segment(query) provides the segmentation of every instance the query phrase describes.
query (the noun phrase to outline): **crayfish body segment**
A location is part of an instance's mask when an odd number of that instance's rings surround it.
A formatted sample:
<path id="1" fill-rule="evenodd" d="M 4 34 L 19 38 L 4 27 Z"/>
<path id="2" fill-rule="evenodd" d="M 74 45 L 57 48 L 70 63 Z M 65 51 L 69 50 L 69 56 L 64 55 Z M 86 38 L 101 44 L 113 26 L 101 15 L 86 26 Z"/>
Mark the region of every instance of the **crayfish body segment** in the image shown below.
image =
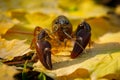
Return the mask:
<path id="1" fill-rule="evenodd" d="M 72 33 L 72 24 L 70 22 L 65 16 L 61 15 L 62 16 L 59 16 L 53 20 L 52 25 L 52 31 L 54 34 L 60 41 L 64 41 L 65 38 L 70 38 L 64 33 L 68 33 L 66 34 L 71 35 Z"/>

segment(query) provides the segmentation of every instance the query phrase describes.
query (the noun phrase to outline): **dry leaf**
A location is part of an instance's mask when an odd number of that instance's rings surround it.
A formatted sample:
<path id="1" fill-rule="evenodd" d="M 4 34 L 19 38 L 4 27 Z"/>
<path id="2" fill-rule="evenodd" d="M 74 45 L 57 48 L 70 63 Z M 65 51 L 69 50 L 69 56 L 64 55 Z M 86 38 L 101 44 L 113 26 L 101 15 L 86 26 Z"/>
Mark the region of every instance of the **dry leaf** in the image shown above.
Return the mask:
<path id="1" fill-rule="evenodd" d="M 18 72 L 14 66 L 11 66 L 11 67 L 4 64 L 0 63 L 0 72 L 1 72 L 0 76 L 0 80 L 15 80 L 14 77 L 15 74 L 18 73 Z"/>
<path id="2" fill-rule="evenodd" d="M 4 39 L 0 38 L 0 58 L 7 59 L 5 60 L 10 60 L 17 56 L 21 56 L 30 51 L 29 46 L 30 45 L 25 44 L 25 41 L 27 40 L 19 40 L 15 39 L 10 41 L 8 41 Z"/>

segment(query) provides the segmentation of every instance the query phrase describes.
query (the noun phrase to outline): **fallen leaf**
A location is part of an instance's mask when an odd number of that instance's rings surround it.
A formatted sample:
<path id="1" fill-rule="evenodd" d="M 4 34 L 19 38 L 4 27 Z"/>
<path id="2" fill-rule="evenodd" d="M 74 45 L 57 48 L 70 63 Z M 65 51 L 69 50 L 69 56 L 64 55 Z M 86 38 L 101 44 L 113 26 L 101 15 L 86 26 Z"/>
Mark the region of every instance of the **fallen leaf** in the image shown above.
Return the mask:
<path id="1" fill-rule="evenodd" d="M 11 19 L 8 17 L 4 15 L 0 15 L 0 35 L 3 35 L 4 34 L 11 28 L 16 24 L 16 21 Z"/>
<path id="2" fill-rule="evenodd" d="M 60 6 L 62 6 L 65 10 L 68 9 L 68 11 L 67 13 L 70 18 L 75 19 L 81 19 L 79 18 L 84 19 L 88 18 L 87 19 L 89 18 L 96 17 L 106 16 L 107 13 L 110 9 L 109 8 L 99 4 L 97 4 L 93 1 L 95 0 L 84 0 L 78 1 L 68 0 L 64 2 L 60 0 L 59 0 L 60 4 Z M 70 10 L 72 9 L 72 11 L 69 11 Z M 64 5 L 65 4 L 67 5 Z M 69 6 L 70 5 L 72 6 Z"/>
<path id="3" fill-rule="evenodd" d="M 101 18 L 97 18 L 86 21 L 90 24 L 92 31 L 91 29 L 92 34 L 92 38 L 93 42 L 95 40 L 97 40 L 102 36 L 108 33 L 112 33 L 110 34 L 115 33 L 120 31 L 120 26 L 118 25 L 110 24 L 112 23 L 108 20 L 102 17 L 99 17 Z M 119 36 L 118 35 L 118 37 L 119 37 Z M 107 38 L 107 37 L 106 36 L 106 38 Z M 116 38 L 116 37 L 115 36 L 115 38 Z M 105 41 L 105 40 L 104 39 L 104 41 Z M 108 40 L 107 39 L 107 41 L 108 41 Z"/>
<path id="4" fill-rule="evenodd" d="M 25 18 L 26 18 L 30 25 L 32 25 L 31 28 L 33 27 L 33 28 L 37 26 L 39 26 L 43 28 L 51 29 L 51 24 L 53 20 L 55 17 L 54 15 L 47 15 L 43 13 L 37 12 L 36 13 L 28 14 L 26 14 Z M 33 16 L 34 16 L 34 17 L 33 18 Z"/>
<path id="5" fill-rule="evenodd" d="M 118 5 L 115 10 L 116 14 L 120 15 L 120 5 Z"/>
<path id="6" fill-rule="evenodd" d="M 15 66 L 8 66 L 4 64 L 0 63 L 0 73 L 1 71 L 0 78 L 2 80 L 15 80 L 14 77 L 15 74 L 19 72 L 17 71 Z"/>
<path id="7" fill-rule="evenodd" d="M 11 60 L 15 57 L 17 56 L 21 56 L 30 51 L 29 46 L 30 45 L 25 44 L 25 41 L 27 40 L 16 40 L 18 39 L 10 40 L 10 41 L 0 38 L 0 58 L 2 58 L 7 60 Z"/>
<path id="8" fill-rule="evenodd" d="M 120 43 L 120 32 L 116 32 L 118 33 L 108 33 L 104 35 L 101 37 L 99 38 L 101 39 L 99 39 L 101 43 L 116 42 Z"/>

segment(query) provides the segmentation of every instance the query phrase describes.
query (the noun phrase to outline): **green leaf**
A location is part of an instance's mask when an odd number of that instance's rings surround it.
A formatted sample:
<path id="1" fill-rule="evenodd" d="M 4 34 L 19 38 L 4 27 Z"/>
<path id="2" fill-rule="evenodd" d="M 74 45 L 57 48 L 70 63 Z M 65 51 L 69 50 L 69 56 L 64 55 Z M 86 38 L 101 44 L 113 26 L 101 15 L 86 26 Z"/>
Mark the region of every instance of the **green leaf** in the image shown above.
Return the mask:
<path id="1" fill-rule="evenodd" d="M 38 75 L 38 79 L 41 80 L 46 80 L 46 77 L 44 73 L 42 72 Z"/>
<path id="2" fill-rule="evenodd" d="M 26 71 L 27 73 L 27 61 L 26 61 L 23 68 L 22 75 L 22 80 L 28 80 L 27 75 Z"/>

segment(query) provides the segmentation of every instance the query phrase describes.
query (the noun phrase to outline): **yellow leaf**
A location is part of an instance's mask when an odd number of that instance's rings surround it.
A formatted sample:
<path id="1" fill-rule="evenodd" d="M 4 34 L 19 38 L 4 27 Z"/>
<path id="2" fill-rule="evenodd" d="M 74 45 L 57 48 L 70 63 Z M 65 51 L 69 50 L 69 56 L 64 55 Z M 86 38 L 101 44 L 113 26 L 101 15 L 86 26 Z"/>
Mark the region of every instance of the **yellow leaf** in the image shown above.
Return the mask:
<path id="1" fill-rule="evenodd" d="M 7 30 L 11 28 L 14 24 L 13 24 L 9 22 L 7 23 L 1 22 L 0 25 L 0 34 L 4 34 L 8 31 Z"/>
<path id="2" fill-rule="evenodd" d="M 97 4 L 93 0 L 83 0 L 83 1 L 79 1 L 78 3 L 77 1 L 69 0 L 69 1 L 72 1 L 68 3 L 65 3 L 68 4 L 69 6 L 68 9 L 70 6 L 73 6 L 74 7 L 75 6 L 78 9 L 74 11 L 68 12 L 68 14 L 70 18 L 78 19 L 81 18 L 84 19 L 84 18 L 91 18 L 91 17 L 101 17 L 101 16 L 106 16 L 107 13 L 110 9 L 102 5 Z M 69 3 L 71 3 L 72 5 L 69 5 Z M 71 2 L 73 2 L 72 4 Z M 75 3 L 76 2 L 76 3 Z"/>
<path id="3" fill-rule="evenodd" d="M 37 26 L 39 26 L 45 28 L 51 29 L 51 24 L 54 18 L 54 15 L 49 15 L 49 16 L 45 14 L 39 12 L 28 14 L 25 16 L 28 21 L 31 26 L 32 24 L 31 28 L 33 28 Z M 28 25 L 28 27 L 29 27 L 29 26 Z"/>
<path id="4" fill-rule="evenodd" d="M 119 57 L 118 56 L 120 56 L 120 52 L 112 53 L 111 55 L 106 55 L 107 56 L 103 55 L 104 57 L 103 60 L 101 60 L 102 62 L 98 65 L 96 67 L 91 75 L 91 79 L 98 79 L 98 78 L 101 78 L 104 77 L 105 75 L 108 75 L 108 74 L 117 74 L 120 73 L 119 71 L 120 63 L 119 63 Z M 111 58 L 112 55 L 112 58 Z M 115 54 L 113 55 L 113 54 Z M 114 55 L 115 55 L 115 56 Z M 117 57 L 116 56 L 117 56 Z M 119 77 L 120 78 L 120 77 Z"/>
<path id="5" fill-rule="evenodd" d="M 12 20 L 4 15 L 0 15 L 0 35 L 1 35 L 5 34 L 8 30 L 8 29 L 12 28 L 15 24 Z"/>
<path id="6" fill-rule="evenodd" d="M 120 32 L 116 32 L 118 33 L 108 33 L 101 37 L 100 40 L 101 43 L 105 43 L 108 42 L 106 43 L 111 42 L 116 42 L 120 43 Z M 114 37 L 113 38 L 113 36 L 114 36 Z"/>
<path id="7" fill-rule="evenodd" d="M 118 5 L 115 10 L 116 14 L 120 15 L 120 5 Z"/>

